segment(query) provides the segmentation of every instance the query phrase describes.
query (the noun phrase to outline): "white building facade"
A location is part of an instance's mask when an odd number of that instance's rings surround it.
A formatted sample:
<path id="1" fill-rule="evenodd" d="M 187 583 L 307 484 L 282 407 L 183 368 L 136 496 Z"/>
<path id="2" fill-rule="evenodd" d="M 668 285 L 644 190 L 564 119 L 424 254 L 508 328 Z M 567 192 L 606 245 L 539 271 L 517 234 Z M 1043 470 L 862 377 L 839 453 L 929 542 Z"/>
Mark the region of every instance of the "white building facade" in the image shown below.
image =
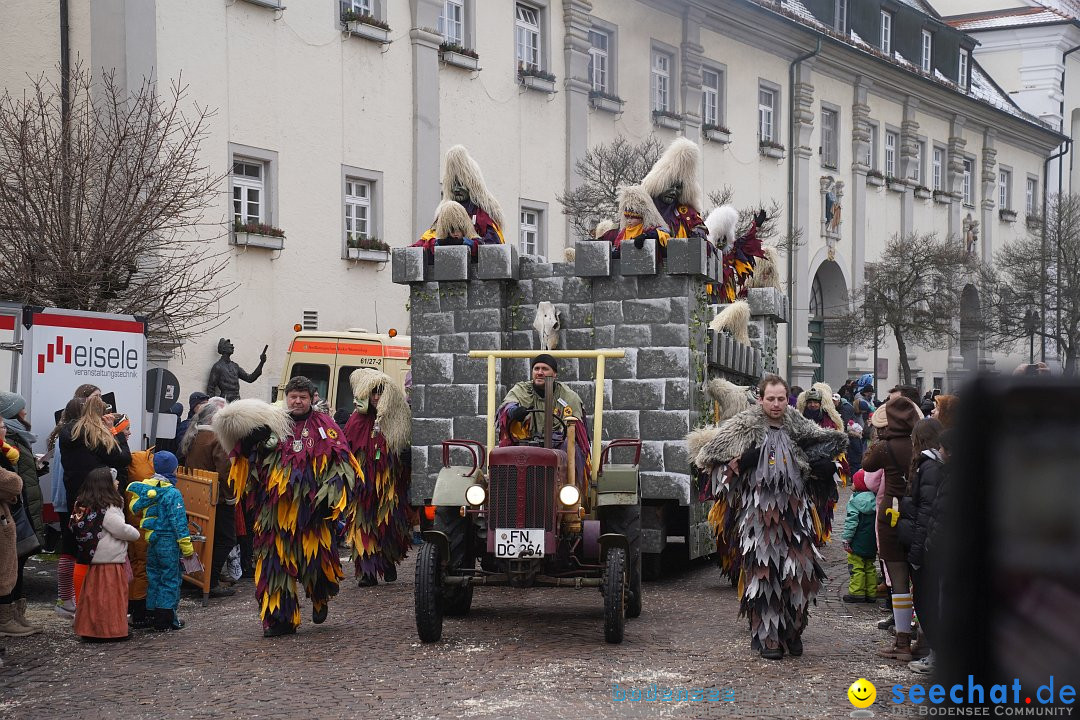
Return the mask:
<path id="1" fill-rule="evenodd" d="M 773 221 L 800 232 L 803 242 L 783 269 L 792 305 L 790 332 L 779 351 L 792 381 L 806 387 L 816 376 L 834 384 L 872 369 L 869 350 L 830 344 L 820 329 L 862 284 L 865 266 L 895 233 L 931 232 L 960 238 L 978 222 L 974 252 L 989 258 L 996 247 L 1026 232 L 1028 183 L 1042 191 L 1044 160 L 1062 139 L 1046 125 L 1020 111 L 970 56 L 975 43 L 914 0 L 785 0 L 499 0 L 307 0 L 286 6 L 274 0 L 102 0 L 69 4 L 69 52 L 94 68 L 114 68 L 133 87 L 152 72 L 161 83 L 183 77 L 193 100 L 216 110 L 205 152 L 213 167 L 234 170 L 215 210 L 225 228 L 237 217 L 282 228 L 284 241 L 241 245 L 228 234 L 234 309 L 218 332 L 185 346 L 183 363 L 171 362 L 186 392 L 203 388 L 219 335 L 232 338 L 240 364 L 250 369 L 262 344 L 271 346 L 263 378 L 242 393 L 267 399 L 279 378 L 294 324 L 407 330 L 406 289 L 390 282 L 389 264 L 350 259 L 349 236 L 361 234 L 403 247 L 429 226 L 438 200 L 442 157 L 452 144 L 468 147 L 505 212 L 507 241 L 555 260 L 574 242 L 556 196 L 579 182 L 574 166 L 588 148 L 623 136 L 635 142 L 655 133 L 665 144 L 682 134 L 702 145 L 702 183 L 707 193 L 729 185 L 739 207 L 779 201 L 786 213 Z M 55 73 L 62 45 L 57 7 L 21 0 L 4 5 L 13 31 L 0 46 L 0 82 L 14 93 L 26 87 L 26 74 Z M 947 386 L 971 370 L 996 366 L 991 350 L 970 334 L 949 350 L 918 351 L 913 363 L 924 386 Z M 837 225 L 825 226 L 825 193 L 837 197 L 843 210 Z M 898 381 L 895 346 L 880 348 L 890 367 L 880 387 Z M 340 21 L 344 10 L 364 19 L 350 30 Z"/>

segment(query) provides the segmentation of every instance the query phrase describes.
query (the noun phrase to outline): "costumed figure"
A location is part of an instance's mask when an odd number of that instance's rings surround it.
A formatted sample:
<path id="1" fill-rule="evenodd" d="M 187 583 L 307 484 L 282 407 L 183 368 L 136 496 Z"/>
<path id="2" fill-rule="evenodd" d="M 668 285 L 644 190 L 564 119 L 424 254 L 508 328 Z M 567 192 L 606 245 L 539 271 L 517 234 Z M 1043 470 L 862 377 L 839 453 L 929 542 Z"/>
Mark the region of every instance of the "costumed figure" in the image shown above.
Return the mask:
<path id="1" fill-rule="evenodd" d="M 740 614 L 749 618 L 752 647 L 767 659 L 781 659 L 785 650 L 795 656 L 802 655 L 801 635 L 808 618 L 808 610 L 825 576 L 814 540 L 822 532 L 810 492 L 809 484 L 820 481 L 811 468 L 821 464 L 831 469 L 833 460 L 847 445 L 846 433 L 820 428 L 787 405 L 787 384 L 778 376 L 768 375 L 760 382 L 761 398 L 759 405 L 739 413 L 712 431 L 694 458 L 697 467 L 708 470 L 716 483 L 729 485 L 733 498 L 728 511 L 734 513 L 732 538 L 737 540 L 741 557 L 739 588 L 741 597 Z"/>
<path id="2" fill-rule="evenodd" d="M 835 459 L 833 471 L 829 473 L 829 478 L 833 481 L 831 485 L 825 482 L 827 478 L 823 477 L 811 485 L 812 499 L 819 512 L 822 528 L 818 543 L 823 546 L 831 536 L 834 509 L 839 499 L 838 486 L 847 486 L 851 473 L 846 450 Z M 825 429 L 836 430 L 845 430 L 845 425 L 834 404 L 831 387 L 827 383 L 817 382 L 798 396 L 796 402 L 796 410 L 808 419 Z"/>
<path id="3" fill-rule="evenodd" d="M 474 235 L 458 237 L 440 233 L 434 225 L 412 246 L 424 247 L 430 253 L 436 245 L 468 245 L 474 257 L 478 244 L 504 244 L 504 237 L 501 228 L 504 223 L 501 207 L 486 185 L 479 166 L 462 145 L 454 145 L 447 153 L 442 179 L 442 201 L 453 200 L 464 208 L 474 227 Z"/>
<path id="4" fill-rule="evenodd" d="M 734 231 L 729 230 L 730 212 L 724 212 L 729 206 L 721 206 L 710 213 L 708 220 L 709 237 L 722 254 L 722 277 L 721 298 L 723 302 L 731 303 L 737 299 L 745 297 L 755 272 L 755 264 L 767 254 L 758 236 L 759 231 L 769 219 L 765 211 L 761 210 L 755 215 L 747 232 L 730 241 Z"/>
<path id="5" fill-rule="evenodd" d="M 266 360 L 266 352 L 268 346 L 264 346 L 258 366 L 249 374 L 230 358 L 234 352 L 234 346 L 228 338 L 220 338 L 218 345 L 219 359 L 212 367 L 207 385 L 207 393 L 211 396 L 220 396 L 231 402 L 239 399 L 239 380 L 249 383 L 253 383 L 260 377 Z"/>
<path id="6" fill-rule="evenodd" d="M 313 606 L 312 620 L 317 624 L 326 621 L 329 598 L 337 593 L 342 573 L 332 526 L 343 513 L 351 520 L 349 504 L 357 483 L 363 480 L 363 472 L 349 451 L 342 432 L 329 416 L 312 410 L 315 388 L 308 378 L 293 377 L 285 387 L 288 411 L 258 400 L 244 400 L 229 404 L 215 415 L 212 425 L 221 445 L 230 453 L 231 464 L 229 478 L 235 493 L 253 517 L 255 584 L 265 638 L 294 633 L 301 622 L 297 583 L 301 583 Z"/>
<path id="7" fill-rule="evenodd" d="M 182 494 L 175 486 L 178 461 L 170 451 L 154 453 L 154 475 L 146 480 L 130 483 L 127 488 L 129 507 L 147 541 L 146 561 L 147 591 L 145 602 L 146 612 L 153 622 L 153 628 L 158 631 L 182 629 L 185 623 L 176 616 L 182 578 L 181 557 L 190 557 L 195 553 L 188 530 L 187 514 Z"/>
<path id="8" fill-rule="evenodd" d="M 732 492 L 729 484 L 714 484 L 711 474 L 707 471 L 698 469 L 699 499 L 706 500 L 713 499 L 713 504 L 707 517 L 716 537 L 717 562 L 722 574 L 730 580 L 733 585 L 737 584 L 741 565 L 741 557 L 735 523 L 740 511 L 732 505 L 742 500 L 738 494 Z M 694 458 L 705 443 L 715 434 L 715 427 L 756 404 L 756 398 L 751 388 L 741 387 L 719 377 L 706 383 L 704 390 L 712 405 L 712 426 L 691 431 L 686 438 L 689 457 Z"/>
<path id="9" fill-rule="evenodd" d="M 745 345 L 750 345 L 749 330 L 749 324 L 751 317 L 751 310 L 749 305 L 744 299 L 729 304 L 714 317 L 709 326 L 712 331 L 719 333 L 723 332 L 728 334 L 738 343 Z"/>
<path id="10" fill-rule="evenodd" d="M 411 413 L 403 392 L 388 375 L 369 368 L 354 370 L 350 379 L 356 409 L 349 418 L 344 430 L 350 449 L 363 470 L 363 480 L 358 483 L 353 551 L 357 577 L 361 586 L 374 586 L 380 573 L 388 583 L 397 579 L 397 566 L 405 557 L 412 540 L 412 523 L 408 513 L 408 489 L 410 477 L 402 455 L 409 452 Z"/>
<path id="11" fill-rule="evenodd" d="M 628 186 L 621 189 L 619 197 L 620 227 L 613 237 L 609 231 L 603 238 L 611 238 L 611 251 L 613 259 L 621 256 L 621 246 L 624 241 L 633 241 L 635 248 L 642 249 L 645 239 L 653 239 L 657 241 L 658 251 L 663 256 L 666 252 L 666 245 L 671 236 L 665 223 L 650 197 L 641 186 Z"/>
<path id="12" fill-rule="evenodd" d="M 503 399 L 496 415 L 499 446 L 518 445 L 540 433 L 544 422 L 543 411 L 545 407 L 546 377 L 557 378 L 557 360 L 549 354 L 541 353 L 531 360 L 531 380 L 519 382 L 513 386 Z M 587 419 L 581 399 L 574 391 L 561 382 L 553 382 L 553 415 L 565 422 L 572 418 L 578 420 L 575 435 L 576 480 L 579 487 L 584 487 L 584 477 L 590 466 L 591 451 Z M 566 451 L 568 443 L 566 428 L 559 421 L 552 421 L 552 446 Z"/>
<path id="13" fill-rule="evenodd" d="M 705 238 L 709 233 L 698 210 L 702 205 L 702 193 L 699 181 L 700 150 L 697 144 L 685 138 L 677 138 L 665 151 L 641 182 L 641 186 L 652 199 L 672 237 L 683 238 L 694 236 Z"/>

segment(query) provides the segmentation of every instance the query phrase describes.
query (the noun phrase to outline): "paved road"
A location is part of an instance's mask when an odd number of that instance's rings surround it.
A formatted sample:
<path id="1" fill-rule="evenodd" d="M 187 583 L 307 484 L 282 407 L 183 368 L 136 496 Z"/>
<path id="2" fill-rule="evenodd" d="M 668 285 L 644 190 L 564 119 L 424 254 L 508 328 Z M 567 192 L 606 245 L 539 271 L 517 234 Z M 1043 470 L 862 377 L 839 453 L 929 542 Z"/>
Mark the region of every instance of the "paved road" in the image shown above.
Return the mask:
<path id="1" fill-rule="evenodd" d="M 28 639 L 9 639 L 0 674 L 0 718 L 299 718 L 380 718 L 723 717 L 840 718 L 852 713 L 845 690 L 860 675 L 873 681 L 884 698 L 887 686 L 916 680 L 902 665 L 876 658 L 873 651 L 889 637 L 874 626 L 884 616 L 875 606 L 842 604 L 847 569 L 838 542 L 824 551 L 830 579 L 812 614 L 802 658 L 768 663 L 750 651 L 746 622 L 738 619 L 736 593 L 711 565 L 699 564 L 646 586 L 643 614 L 628 624 L 625 643 L 613 647 L 602 642 L 602 596 L 595 590 L 477 588 L 470 618 L 447 618 L 441 643 L 426 646 L 418 642 L 414 625 L 411 556 L 398 583 L 363 589 L 348 581 L 330 607 L 329 621 L 318 627 L 309 622 L 310 609 L 297 636 L 263 640 L 250 582 L 235 597 L 214 601 L 205 609 L 193 598 L 183 598 L 180 610 L 189 627 L 171 635 L 138 632 L 130 642 L 105 645 L 79 643 L 66 623 L 52 614 L 53 567 L 43 561 L 28 567 L 32 620 L 47 623 L 46 632 Z M 732 701 L 615 702 L 612 690 L 647 692 L 654 683 L 658 688 L 731 690 Z M 880 717 L 888 712 L 880 698 L 874 709 Z"/>

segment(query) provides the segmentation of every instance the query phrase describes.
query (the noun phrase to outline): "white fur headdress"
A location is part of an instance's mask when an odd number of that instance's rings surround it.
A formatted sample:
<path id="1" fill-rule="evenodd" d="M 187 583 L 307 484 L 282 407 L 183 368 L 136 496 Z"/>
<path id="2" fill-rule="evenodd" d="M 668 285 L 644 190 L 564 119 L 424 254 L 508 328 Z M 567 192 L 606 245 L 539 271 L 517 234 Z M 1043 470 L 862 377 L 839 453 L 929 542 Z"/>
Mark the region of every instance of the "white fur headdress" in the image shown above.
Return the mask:
<path id="1" fill-rule="evenodd" d="M 398 453 L 410 443 L 411 412 L 403 391 L 388 375 L 370 368 L 360 368 L 350 374 L 350 384 L 358 411 L 366 412 L 368 401 L 374 388 L 381 385 L 382 389 L 376 412 L 377 423 L 386 440 L 388 451 Z"/>
<path id="2" fill-rule="evenodd" d="M 593 235 L 594 239 L 599 240 L 608 232 L 618 227 L 618 225 L 613 221 L 609 219 L 603 219 L 595 227 Z"/>
<path id="3" fill-rule="evenodd" d="M 641 216 L 643 226 L 647 228 L 652 227 L 666 227 L 665 221 L 656 208 L 651 196 L 638 184 L 621 188 L 619 196 L 620 229 L 625 229 L 627 225 L 624 213 L 631 212 Z"/>
<path id="4" fill-rule="evenodd" d="M 737 211 L 732 205 L 723 205 L 712 210 L 705 219 L 705 224 L 709 231 L 709 240 L 717 247 L 724 251 L 729 250 L 734 244 L 739 215 Z"/>
<path id="5" fill-rule="evenodd" d="M 505 226 L 501 206 L 488 189 L 479 166 L 463 145 L 455 145 L 447 152 L 442 181 L 443 199 L 451 199 L 455 179 L 468 190 L 472 201 L 486 212 L 501 227 Z"/>
<path id="6" fill-rule="evenodd" d="M 750 344 L 748 329 L 751 313 L 749 305 L 745 300 L 740 300 L 726 306 L 710 323 L 710 329 L 717 332 L 728 332 L 737 342 L 748 345 Z"/>
<path id="7" fill-rule="evenodd" d="M 747 283 L 747 288 L 772 288 L 781 289 L 778 271 L 779 265 L 779 257 L 776 249 L 767 245 L 763 248 L 764 256 L 756 259 L 753 274 Z"/>
<path id="8" fill-rule="evenodd" d="M 216 413 L 213 418 L 212 427 L 221 445 L 227 452 L 231 452 L 241 440 L 260 427 L 267 426 L 275 437 L 282 438 L 286 436 L 292 431 L 293 423 L 285 409 L 256 399 L 242 399 L 230 403 Z"/>
<path id="9" fill-rule="evenodd" d="M 683 186 L 678 203 L 697 209 L 701 208 L 702 193 L 698 173 L 700 162 L 700 149 L 695 143 L 685 138 L 677 138 L 666 150 L 646 176 L 642 179 L 641 184 L 650 197 L 656 197 L 662 194 L 677 180 L 681 181 Z"/>
<path id="10" fill-rule="evenodd" d="M 462 233 L 464 238 L 477 238 L 478 236 L 471 218 L 465 208 L 458 202 L 451 200 L 443 200 L 437 207 L 433 225 L 437 238 L 447 238 L 454 231 Z"/>

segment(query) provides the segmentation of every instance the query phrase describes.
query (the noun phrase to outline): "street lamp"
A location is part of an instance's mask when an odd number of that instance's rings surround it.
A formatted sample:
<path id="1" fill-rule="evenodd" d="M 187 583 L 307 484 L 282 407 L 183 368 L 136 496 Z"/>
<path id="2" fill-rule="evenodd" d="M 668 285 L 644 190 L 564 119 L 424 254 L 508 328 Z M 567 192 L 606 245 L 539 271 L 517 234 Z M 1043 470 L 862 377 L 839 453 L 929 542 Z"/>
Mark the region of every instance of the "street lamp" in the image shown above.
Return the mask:
<path id="1" fill-rule="evenodd" d="M 1040 316 L 1038 312 L 1030 309 L 1025 312 L 1023 320 L 1025 333 L 1029 335 L 1029 364 L 1034 365 L 1034 336 L 1037 330 L 1040 320 Z"/>

